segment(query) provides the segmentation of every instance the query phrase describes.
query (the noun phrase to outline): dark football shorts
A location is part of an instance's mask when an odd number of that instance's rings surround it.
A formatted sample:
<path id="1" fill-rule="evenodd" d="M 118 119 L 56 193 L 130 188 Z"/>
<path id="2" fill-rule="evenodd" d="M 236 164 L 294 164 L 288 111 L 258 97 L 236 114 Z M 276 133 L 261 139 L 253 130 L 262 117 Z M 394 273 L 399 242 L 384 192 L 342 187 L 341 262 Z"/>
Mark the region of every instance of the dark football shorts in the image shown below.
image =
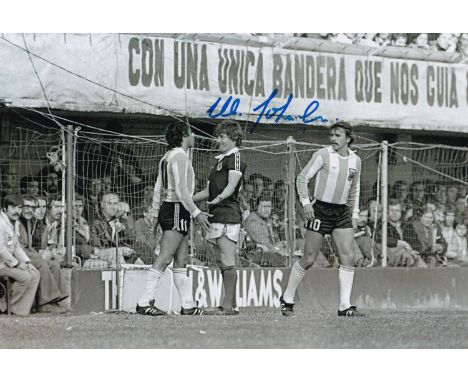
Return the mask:
<path id="1" fill-rule="evenodd" d="M 187 235 L 190 228 L 190 214 L 183 206 L 180 202 L 164 202 L 161 207 L 159 213 L 158 218 L 158 222 L 161 227 L 163 231 L 176 231 L 181 233 Z"/>
<path id="2" fill-rule="evenodd" d="M 306 221 L 304 227 L 310 231 L 317 232 L 323 235 L 331 233 L 334 229 L 352 228 L 352 222 L 348 206 L 344 205 L 332 204 L 316 200 L 313 206 L 315 219 L 312 221 Z"/>

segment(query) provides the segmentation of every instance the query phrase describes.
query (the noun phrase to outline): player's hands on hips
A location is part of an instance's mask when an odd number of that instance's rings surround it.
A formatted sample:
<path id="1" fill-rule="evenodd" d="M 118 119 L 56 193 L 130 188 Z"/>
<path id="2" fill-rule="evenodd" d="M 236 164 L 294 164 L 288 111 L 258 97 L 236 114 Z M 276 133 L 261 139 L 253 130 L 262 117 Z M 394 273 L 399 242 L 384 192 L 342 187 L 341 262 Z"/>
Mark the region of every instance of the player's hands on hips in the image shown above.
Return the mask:
<path id="1" fill-rule="evenodd" d="M 308 204 L 304 206 L 303 211 L 304 211 L 304 215 L 305 219 L 309 221 L 313 221 L 315 219 L 313 207 L 311 204 Z"/>
<path id="2" fill-rule="evenodd" d="M 352 218 L 352 226 L 355 232 L 356 230 L 357 232 L 358 226 L 358 219 L 354 218 Z"/>
<path id="3" fill-rule="evenodd" d="M 196 221 L 202 228 L 205 232 L 209 231 L 211 227 L 211 225 L 209 222 L 208 218 L 214 216 L 203 211 L 199 213 L 195 219 Z"/>

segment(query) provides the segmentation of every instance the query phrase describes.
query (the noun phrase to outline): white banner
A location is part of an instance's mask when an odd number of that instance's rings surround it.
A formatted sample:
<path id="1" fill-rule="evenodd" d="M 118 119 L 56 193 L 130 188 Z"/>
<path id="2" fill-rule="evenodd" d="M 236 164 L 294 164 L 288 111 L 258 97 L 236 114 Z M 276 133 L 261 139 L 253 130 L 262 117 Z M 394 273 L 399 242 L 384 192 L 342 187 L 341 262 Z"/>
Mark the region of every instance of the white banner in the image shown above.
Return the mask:
<path id="1" fill-rule="evenodd" d="M 15 106 L 45 107 L 46 103 L 38 78 L 40 78 L 52 107 L 69 110 L 144 113 L 163 115 L 187 115 L 194 118 L 230 118 L 264 123 L 329 124 L 339 120 L 375 126 L 467 132 L 466 121 L 468 117 L 468 65 L 313 52 L 272 47 L 258 48 L 245 46 L 134 35 L 102 34 L 26 34 L 3 34 L 0 39 L 0 59 L 2 63 L 0 74 L 0 97 Z M 31 52 L 36 74 L 25 48 Z"/>

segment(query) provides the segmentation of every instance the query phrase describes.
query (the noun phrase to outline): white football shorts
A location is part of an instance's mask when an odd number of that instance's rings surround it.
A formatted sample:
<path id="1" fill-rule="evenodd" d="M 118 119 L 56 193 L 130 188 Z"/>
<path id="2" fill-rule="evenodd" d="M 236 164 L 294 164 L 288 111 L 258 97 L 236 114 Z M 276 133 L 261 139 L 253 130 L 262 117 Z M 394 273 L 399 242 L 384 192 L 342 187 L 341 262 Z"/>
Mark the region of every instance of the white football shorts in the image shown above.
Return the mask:
<path id="1" fill-rule="evenodd" d="M 207 235 L 206 239 L 216 244 L 216 239 L 221 237 L 224 235 L 231 240 L 237 243 L 239 238 L 240 228 L 240 224 L 231 224 L 215 223 L 211 223 L 211 229 Z"/>

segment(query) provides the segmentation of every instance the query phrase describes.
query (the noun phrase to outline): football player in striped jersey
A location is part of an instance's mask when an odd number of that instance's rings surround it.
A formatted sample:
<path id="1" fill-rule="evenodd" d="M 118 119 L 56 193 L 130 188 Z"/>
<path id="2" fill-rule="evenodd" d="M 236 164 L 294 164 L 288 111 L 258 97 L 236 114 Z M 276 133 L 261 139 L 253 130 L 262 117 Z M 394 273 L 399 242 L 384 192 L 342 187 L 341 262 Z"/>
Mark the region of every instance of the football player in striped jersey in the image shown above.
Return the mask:
<path id="1" fill-rule="evenodd" d="M 296 181 L 297 189 L 304 212 L 306 233 L 303 257 L 292 266 L 287 288 L 280 299 L 281 311 L 286 317 L 294 314 L 293 306 L 296 289 L 304 277 L 306 270 L 312 266 L 318 256 L 324 234 L 331 234 L 338 250 L 340 265 L 338 273 L 340 301 L 338 311 L 338 316 L 364 316 L 350 302 L 354 273 L 354 265 L 352 252 L 353 233 L 357 226 L 357 220 L 359 212 L 359 204 L 361 159 L 348 146 L 354 142 L 354 135 L 350 124 L 343 122 L 338 122 L 330 127 L 330 136 L 331 146 L 323 148 L 314 153 L 311 159 L 298 176 Z M 314 199 L 309 200 L 308 182 L 315 177 Z"/>
<path id="2" fill-rule="evenodd" d="M 173 269 L 174 283 L 179 294 L 182 307 L 181 315 L 203 315 L 203 310 L 197 307 L 193 299 L 193 292 L 186 268 L 188 257 L 188 235 L 191 215 L 199 223 L 204 231 L 210 230 L 209 215 L 197 208 L 192 199 L 195 186 L 195 178 L 193 168 L 187 152 L 194 144 L 194 137 L 188 125 L 178 122 L 168 126 L 166 133 L 166 140 L 168 144 L 168 150 L 159 163 L 159 171 L 154 191 L 152 208 L 156 219 L 163 231 L 160 244 L 160 252 L 152 267 L 148 272 L 144 291 L 138 301 L 136 310 L 139 314 L 155 316 L 167 314 L 165 312 L 151 304 L 150 301 L 155 299 L 158 287 L 158 283 L 168 265 L 174 260 Z"/>
<path id="3" fill-rule="evenodd" d="M 242 130 L 236 122 L 224 121 L 216 129 L 217 141 L 220 153 L 215 157 L 216 161 L 210 172 L 208 183 L 206 188 L 198 193 L 193 198 L 195 202 L 206 200 L 209 207 L 211 228 L 206 238 L 214 244 L 215 250 L 223 279 L 224 295 L 223 304 L 213 311 L 209 311 L 205 314 L 228 315 L 237 315 L 236 291 L 237 277 L 236 261 L 237 247 L 242 219 L 239 191 L 241 187 L 243 176 L 247 167 L 241 156 L 239 148 L 242 142 Z"/>

